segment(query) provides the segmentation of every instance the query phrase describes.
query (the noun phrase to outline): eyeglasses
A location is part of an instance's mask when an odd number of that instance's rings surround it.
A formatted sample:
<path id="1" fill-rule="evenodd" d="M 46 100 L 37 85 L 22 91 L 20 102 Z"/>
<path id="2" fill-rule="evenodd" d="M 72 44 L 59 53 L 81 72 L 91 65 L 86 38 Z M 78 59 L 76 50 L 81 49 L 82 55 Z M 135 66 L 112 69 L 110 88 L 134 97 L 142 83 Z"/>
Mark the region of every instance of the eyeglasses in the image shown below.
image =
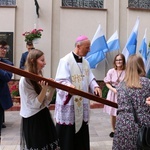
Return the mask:
<path id="1" fill-rule="evenodd" d="M 114 60 L 117 61 L 124 61 L 121 59 L 117 59 L 119 60 Z"/>
<path id="2" fill-rule="evenodd" d="M 2 50 L 8 51 L 9 49 L 6 47 L 0 47 L 1 51 Z"/>

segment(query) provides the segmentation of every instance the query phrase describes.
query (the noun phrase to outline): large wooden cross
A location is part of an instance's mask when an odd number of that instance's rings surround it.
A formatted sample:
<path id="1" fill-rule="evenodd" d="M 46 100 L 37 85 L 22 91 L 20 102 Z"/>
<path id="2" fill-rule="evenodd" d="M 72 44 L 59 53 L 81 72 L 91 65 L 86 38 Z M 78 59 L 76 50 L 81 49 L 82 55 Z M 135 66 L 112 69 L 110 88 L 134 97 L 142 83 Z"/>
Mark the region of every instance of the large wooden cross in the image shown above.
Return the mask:
<path id="1" fill-rule="evenodd" d="M 57 88 L 68 92 L 74 95 L 78 95 L 97 102 L 102 103 L 106 105 L 110 105 L 109 106 L 117 108 L 119 106 L 115 103 L 110 101 L 103 98 L 101 98 L 92 94 L 73 88 L 70 87 L 56 82 L 51 80 L 37 75 L 26 71 L 22 70 L 10 65 L 6 64 L 2 62 L 0 62 L 0 69 L 6 70 L 13 73 L 18 75 L 23 76 L 30 79 L 35 81 L 39 81 L 43 80 L 47 82 L 48 82 L 49 85 L 55 88 Z"/>

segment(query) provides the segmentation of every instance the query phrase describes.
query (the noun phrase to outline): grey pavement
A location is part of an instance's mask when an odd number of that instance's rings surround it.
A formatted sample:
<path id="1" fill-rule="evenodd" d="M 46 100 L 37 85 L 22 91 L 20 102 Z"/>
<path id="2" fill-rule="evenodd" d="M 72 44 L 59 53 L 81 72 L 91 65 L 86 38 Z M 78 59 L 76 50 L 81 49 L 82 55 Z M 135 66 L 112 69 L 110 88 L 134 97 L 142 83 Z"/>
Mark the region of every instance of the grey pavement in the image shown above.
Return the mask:
<path id="1" fill-rule="evenodd" d="M 112 144 L 112 138 L 109 137 L 109 133 L 111 132 L 110 118 L 107 114 L 103 113 L 103 112 L 101 108 L 94 108 L 96 109 L 91 109 L 90 116 L 89 129 L 90 127 L 90 144 L 91 150 L 111 150 Z M 6 128 L 2 129 L 2 139 L 1 141 L 0 150 L 20 150 L 19 146 L 20 138 L 20 122 L 21 118 L 19 114 L 19 111 L 7 111 L 6 110 L 5 115 Z M 54 111 L 52 110 L 51 109 L 52 116 Z"/>

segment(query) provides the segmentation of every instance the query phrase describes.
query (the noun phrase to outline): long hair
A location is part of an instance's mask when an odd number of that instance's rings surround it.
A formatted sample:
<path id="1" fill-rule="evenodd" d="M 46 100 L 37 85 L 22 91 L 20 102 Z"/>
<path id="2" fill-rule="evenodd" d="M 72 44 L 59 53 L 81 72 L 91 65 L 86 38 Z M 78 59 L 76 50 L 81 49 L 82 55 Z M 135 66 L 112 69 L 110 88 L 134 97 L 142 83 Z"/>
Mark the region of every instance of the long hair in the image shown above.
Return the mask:
<path id="1" fill-rule="evenodd" d="M 37 49 L 34 49 L 28 53 L 27 59 L 25 65 L 25 70 L 32 73 L 39 75 L 38 69 L 37 66 L 37 59 L 41 57 L 44 53 L 41 51 Z M 40 93 L 41 89 L 41 87 L 36 81 L 30 80 L 34 88 L 38 95 Z M 40 71 L 40 75 L 42 76 L 42 71 Z"/>
<path id="2" fill-rule="evenodd" d="M 127 86 L 127 87 L 134 88 L 142 88 L 142 85 L 140 83 L 140 77 L 144 77 L 146 74 L 144 66 L 144 63 L 141 57 L 140 56 L 135 54 L 135 55 L 130 56 L 128 59 L 127 63 L 125 76 L 124 80 Z"/>
<path id="3" fill-rule="evenodd" d="M 116 55 L 113 62 L 114 68 L 117 69 L 116 63 L 116 59 L 119 55 L 121 57 L 122 61 L 122 68 L 120 69 L 125 70 L 126 66 L 125 56 L 122 54 L 120 53 Z"/>

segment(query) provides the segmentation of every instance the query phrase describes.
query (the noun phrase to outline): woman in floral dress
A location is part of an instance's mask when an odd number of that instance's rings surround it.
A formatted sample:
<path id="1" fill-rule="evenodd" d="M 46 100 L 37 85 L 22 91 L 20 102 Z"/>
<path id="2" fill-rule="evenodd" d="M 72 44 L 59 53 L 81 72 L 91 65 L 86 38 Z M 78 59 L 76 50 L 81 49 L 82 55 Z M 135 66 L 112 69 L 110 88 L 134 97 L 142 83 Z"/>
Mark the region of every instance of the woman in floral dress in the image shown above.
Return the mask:
<path id="1" fill-rule="evenodd" d="M 145 72 L 144 65 L 143 61 L 141 57 L 137 55 L 132 55 L 128 60 L 127 64 L 125 77 L 124 82 L 123 81 L 117 89 L 118 96 L 117 100 L 118 102 L 118 106 L 117 117 L 115 132 L 113 142 L 113 146 L 112 150 L 138 150 L 136 143 L 136 139 L 138 134 L 139 126 L 145 125 L 149 125 L 150 127 L 150 108 L 146 102 L 146 98 L 150 96 L 150 81 L 149 79 L 145 77 Z M 135 123 L 132 108 L 132 104 L 136 112 L 139 124 Z"/>
<path id="2" fill-rule="evenodd" d="M 106 85 L 109 89 L 107 96 L 107 100 L 109 100 L 113 102 L 117 103 L 117 92 L 116 88 L 119 84 L 124 78 L 125 74 L 125 67 L 126 63 L 125 62 L 125 58 L 123 54 L 117 54 L 114 59 L 114 68 L 110 69 L 107 74 L 105 78 L 104 79 L 104 83 L 105 81 Z M 112 131 L 109 136 L 112 137 L 114 136 L 115 125 L 116 121 L 116 115 L 117 109 L 109 106 L 105 105 L 103 111 L 107 113 L 111 116 L 111 119 Z"/>

